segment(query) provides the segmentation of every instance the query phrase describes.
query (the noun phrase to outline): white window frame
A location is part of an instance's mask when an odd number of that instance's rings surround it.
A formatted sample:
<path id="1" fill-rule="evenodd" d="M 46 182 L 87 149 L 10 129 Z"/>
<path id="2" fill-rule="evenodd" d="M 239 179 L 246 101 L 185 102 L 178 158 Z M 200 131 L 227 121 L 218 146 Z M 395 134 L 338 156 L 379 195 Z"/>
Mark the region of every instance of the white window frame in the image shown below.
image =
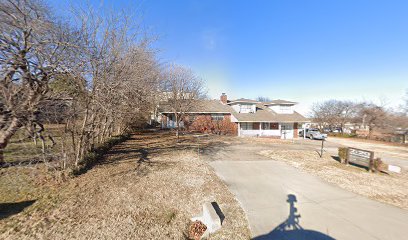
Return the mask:
<path id="1" fill-rule="evenodd" d="M 211 114 L 211 119 L 214 121 L 220 121 L 224 120 L 224 114 Z"/>
<path id="2" fill-rule="evenodd" d="M 240 113 L 248 113 L 252 112 L 252 105 L 248 104 L 241 104 L 240 107 Z"/>
<path id="3" fill-rule="evenodd" d="M 253 123 L 251 122 L 242 122 L 244 123 L 240 123 L 241 129 L 242 130 L 253 130 Z"/>
<path id="4" fill-rule="evenodd" d="M 270 123 L 268 122 L 264 122 L 260 123 L 262 124 L 262 130 L 270 130 Z"/>

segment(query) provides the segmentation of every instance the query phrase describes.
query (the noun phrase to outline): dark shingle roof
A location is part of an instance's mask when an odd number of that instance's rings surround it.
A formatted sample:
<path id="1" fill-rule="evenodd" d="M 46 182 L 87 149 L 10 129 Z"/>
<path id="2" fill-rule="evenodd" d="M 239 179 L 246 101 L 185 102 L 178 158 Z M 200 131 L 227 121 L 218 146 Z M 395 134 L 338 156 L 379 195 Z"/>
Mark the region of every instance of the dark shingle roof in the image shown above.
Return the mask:
<path id="1" fill-rule="evenodd" d="M 278 114 L 263 104 L 265 103 L 256 103 L 256 113 L 239 113 L 234 110 L 231 106 L 222 104 L 219 100 L 196 100 L 196 102 L 193 106 L 188 112 L 193 113 L 230 113 L 236 118 L 238 122 L 308 122 L 309 120 L 300 114 L 296 112 L 292 114 Z M 172 111 L 170 105 L 166 102 L 161 102 L 159 108 L 159 113 L 171 113 Z M 251 100 L 255 102 L 257 101 Z"/>
<path id="2" fill-rule="evenodd" d="M 233 110 L 232 115 L 240 122 L 308 122 L 309 120 L 300 114 L 296 112 L 292 114 L 278 114 L 272 110 L 267 107 L 262 105 L 263 104 L 257 104 L 256 107 L 257 108 L 255 113 L 238 113 L 234 111 Z"/>
<path id="3" fill-rule="evenodd" d="M 196 100 L 196 101 L 192 106 L 192 108 L 187 112 L 196 113 L 231 113 L 232 108 L 229 106 L 223 104 L 218 100 Z M 166 102 L 161 102 L 159 108 L 159 112 L 164 113 L 168 113 L 172 112 L 171 106 Z"/>

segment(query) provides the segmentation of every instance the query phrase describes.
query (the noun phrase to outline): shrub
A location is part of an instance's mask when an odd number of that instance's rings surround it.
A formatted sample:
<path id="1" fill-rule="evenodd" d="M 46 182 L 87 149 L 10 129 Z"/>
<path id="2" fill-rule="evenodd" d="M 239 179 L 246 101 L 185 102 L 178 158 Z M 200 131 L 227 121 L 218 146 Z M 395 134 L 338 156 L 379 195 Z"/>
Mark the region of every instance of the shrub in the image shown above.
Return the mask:
<path id="1" fill-rule="evenodd" d="M 381 158 L 376 158 L 375 160 L 374 158 L 373 166 L 375 171 L 382 171 L 386 170 L 387 166 L 386 164 L 382 162 Z"/>
<path id="2" fill-rule="evenodd" d="M 339 147 L 338 150 L 338 155 L 341 160 L 341 162 L 345 162 L 343 161 L 347 159 L 347 152 L 348 148 L 344 147 Z"/>
<path id="3" fill-rule="evenodd" d="M 328 134 L 329 136 L 338 137 L 349 138 L 353 138 L 357 137 L 357 134 L 355 133 L 349 133 L 351 134 L 345 133 L 330 133 Z"/>

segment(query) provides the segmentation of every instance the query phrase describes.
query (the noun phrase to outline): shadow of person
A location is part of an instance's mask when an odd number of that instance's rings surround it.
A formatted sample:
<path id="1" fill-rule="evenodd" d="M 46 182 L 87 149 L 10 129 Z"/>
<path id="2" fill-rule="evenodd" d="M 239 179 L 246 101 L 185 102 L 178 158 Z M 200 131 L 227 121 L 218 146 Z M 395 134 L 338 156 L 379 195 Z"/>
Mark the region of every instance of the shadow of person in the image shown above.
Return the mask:
<path id="1" fill-rule="evenodd" d="M 289 204 L 289 215 L 287 219 L 274 229 L 270 233 L 252 238 L 255 240 L 267 240 L 271 239 L 288 240 L 334 240 L 334 238 L 322 233 L 317 231 L 304 229 L 300 224 L 301 215 L 297 213 L 298 209 L 295 206 L 297 199 L 295 195 L 289 193 L 287 201 Z"/>

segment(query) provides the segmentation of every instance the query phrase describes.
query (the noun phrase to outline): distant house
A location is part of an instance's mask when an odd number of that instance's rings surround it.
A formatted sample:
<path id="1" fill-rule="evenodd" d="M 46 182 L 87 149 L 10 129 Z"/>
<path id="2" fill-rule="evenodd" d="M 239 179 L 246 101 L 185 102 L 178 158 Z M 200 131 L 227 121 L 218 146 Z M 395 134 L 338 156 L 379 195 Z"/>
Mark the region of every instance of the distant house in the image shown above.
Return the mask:
<path id="1" fill-rule="evenodd" d="M 298 103 L 284 100 L 274 100 L 270 102 L 259 102 L 254 100 L 241 98 L 236 100 L 229 101 L 226 94 L 222 93 L 220 100 L 198 100 L 194 107 L 183 120 L 181 126 L 190 130 L 225 132 L 237 134 L 239 136 L 263 136 L 286 139 L 298 138 L 299 129 L 306 123 L 311 122 L 306 118 L 294 110 L 294 106 Z M 175 128 L 176 126 L 174 114 L 166 103 L 162 103 L 159 108 L 161 128 Z"/>

